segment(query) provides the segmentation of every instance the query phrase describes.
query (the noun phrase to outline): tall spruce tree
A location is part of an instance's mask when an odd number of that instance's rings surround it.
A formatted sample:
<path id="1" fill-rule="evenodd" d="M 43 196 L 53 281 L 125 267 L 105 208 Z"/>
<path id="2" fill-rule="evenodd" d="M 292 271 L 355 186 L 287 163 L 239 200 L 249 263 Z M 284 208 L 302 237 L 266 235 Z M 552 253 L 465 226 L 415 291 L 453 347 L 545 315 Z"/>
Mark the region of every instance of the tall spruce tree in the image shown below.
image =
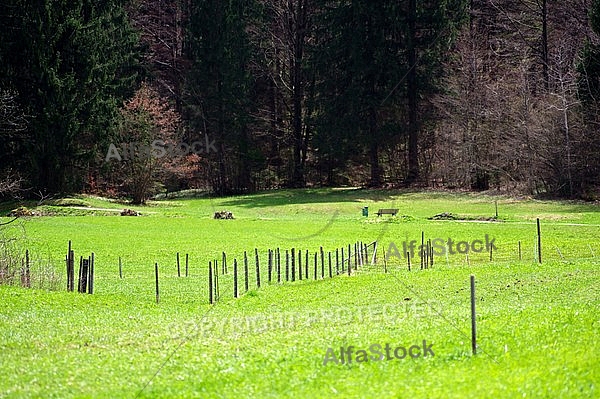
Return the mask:
<path id="1" fill-rule="evenodd" d="M 187 113 L 193 130 L 192 135 L 208 136 L 207 140 L 214 141 L 218 153 L 208 153 L 211 168 L 209 176 L 213 190 L 220 194 L 251 189 L 250 147 L 251 95 L 253 79 L 249 68 L 252 56 L 252 49 L 247 31 L 248 23 L 255 8 L 253 0 L 193 0 L 191 4 L 187 48 L 191 64 L 187 84 Z"/>
<path id="2" fill-rule="evenodd" d="M 138 36 L 131 28 L 121 0 L 6 0 L 0 15 L 0 23 L 3 27 L 0 43 L 0 73 L 3 88 L 9 88 L 17 93 L 17 101 L 29 119 L 28 129 L 24 139 L 11 147 L 21 158 L 21 169 L 27 172 L 30 183 L 37 191 L 52 193 L 80 190 L 85 178 L 87 165 L 92 161 L 96 145 L 107 137 L 116 111 L 123 99 L 132 94 L 136 82 L 139 55 Z"/>
<path id="3" fill-rule="evenodd" d="M 370 168 L 369 184 L 376 187 L 382 183 L 381 151 L 391 145 L 406 151 L 408 160 L 404 178 L 411 183 L 419 178 L 419 135 L 425 120 L 427 98 L 438 89 L 444 60 L 447 55 L 460 24 L 465 21 L 467 1 L 463 0 L 431 1 L 418 1 L 411 0 L 375 2 L 364 0 L 353 0 L 343 2 L 320 1 L 322 12 L 319 21 L 319 42 L 314 51 L 319 74 L 318 95 L 318 128 L 314 143 L 323 162 L 329 165 L 329 175 L 332 168 L 341 167 L 350 159 L 366 159 Z"/>

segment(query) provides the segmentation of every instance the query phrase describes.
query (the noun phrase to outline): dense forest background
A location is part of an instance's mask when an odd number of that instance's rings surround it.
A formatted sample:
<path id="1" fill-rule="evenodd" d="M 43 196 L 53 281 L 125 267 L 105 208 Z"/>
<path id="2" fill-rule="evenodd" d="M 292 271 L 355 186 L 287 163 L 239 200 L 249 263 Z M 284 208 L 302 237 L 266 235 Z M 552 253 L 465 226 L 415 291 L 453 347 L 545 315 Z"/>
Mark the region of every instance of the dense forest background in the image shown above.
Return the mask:
<path id="1" fill-rule="evenodd" d="M 11 188 L 17 180 L 27 195 L 49 196 L 56 193 L 87 192 L 129 197 L 140 203 L 154 193 L 191 188 L 208 189 L 220 195 L 283 187 L 358 185 L 373 187 L 428 187 L 483 190 L 489 189 L 587 199 L 598 198 L 600 183 L 600 0 L 343 0 L 1 0 L 0 23 L 0 177 Z"/>

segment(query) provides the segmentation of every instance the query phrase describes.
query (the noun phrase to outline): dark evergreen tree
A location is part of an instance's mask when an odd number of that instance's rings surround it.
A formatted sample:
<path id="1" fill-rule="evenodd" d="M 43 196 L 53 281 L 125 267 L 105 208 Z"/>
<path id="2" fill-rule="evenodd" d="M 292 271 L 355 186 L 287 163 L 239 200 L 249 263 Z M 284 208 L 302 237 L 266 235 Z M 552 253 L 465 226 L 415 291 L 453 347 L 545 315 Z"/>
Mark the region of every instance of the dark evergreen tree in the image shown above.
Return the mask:
<path id="1" fill-rule="evenodd" d="M 230 192 L 252 189 L 251 174 L 250 133 L 252 76 L 250 72 L 252 49 L 247 31 L 248 24 L 256 7 L 252 0 L 195 0 L 191 2 L 187 45 L 187 49 L 191 63 L 187 84 L 187 113 L 195 138 L 207 136 L 210 141 L 214 140 L 217 153 L 207 153 L 208 158 L 212 161 L 209 169 L 211 184 L 215 192 L 222 194 Z"/>
<path id="2" fill-rule="evenodd" d="M 322 161 L 329 164 L 328 170 L 345 165 L 348 160 L 366 158 L 370 168 L 369 184 L 376 187 L 382 183 L 381 150 L 387 146 L 396 146 L 407 151 L 406 179 L 413 183 L 419 176 L 418 152 L 419 134 L 424 123 L 426 99 L 437 90 L 442 70 L 443 60 L 447 56 L 458 28 L 465 18 L 466 0 L 417 2 L 413 0 L 401 1 L 371 2 L 364 0 L 354 0 L 345 2 L 322 1 L 318 37 L 320 41 L 314 51 L 318 72 L 318 129 L 314 144 Z"/>
<path id="3" fill-rule="evenodd" d="M 21 169 L 27 172 L 30 183 L 38 191 L 51 193 L 81 190 L 87 171 L 87 165 L 92 161 L 96 145 L 106 139 L 111 128 L 115 111 L 121 104 L 123 99 L 131 95 L 136 82 L 139 52 L 137 35 L 131 28 L 121 0 L 41 0 L 37 1 L 19 0 L 6 0 L 0 18 L 2 36 L 0 43 L 0 74 L 3 86 L 8 86 L 17 93 L 17 100 L 24 113 L 30 117 L 26 138 L 14 148 L 21 157 Z"/>

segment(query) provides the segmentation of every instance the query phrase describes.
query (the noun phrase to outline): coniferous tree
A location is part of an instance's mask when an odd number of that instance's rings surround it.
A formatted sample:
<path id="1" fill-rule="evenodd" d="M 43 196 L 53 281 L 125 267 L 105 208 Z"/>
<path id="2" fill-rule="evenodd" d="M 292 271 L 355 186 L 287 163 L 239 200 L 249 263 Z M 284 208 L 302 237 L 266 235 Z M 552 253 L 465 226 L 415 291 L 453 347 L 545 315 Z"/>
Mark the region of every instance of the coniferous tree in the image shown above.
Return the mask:
<path id="1" fill-rule="evenodd" d="M 0 45 L 0 67 L 3 86 L 8 86 L 17 93 L 17 101 L 25 114 L 30 116 L 26 137 L 16 144 L 21 155 L 21 167 L 26 173 L 32 186 L 38 191 L 51 193 L 81 190 L 87 172 L 86 168 L 92 160 L 97 144 L 107 139 L 117 109 L 125 98 L 132 94 L 136 82 L 139 51 L 137 35 L 131 28 L 121 0 L 42 0 L 38 1 L 8 0 L 0 17 L 3 33 Z"/>
<path id="2" fill-rule="evenodd" d="M 330 164 L 330 169 L 344 165 L 350 160 L 367 159 L 370 169 L 369 184 L 376 187 L 383 182 L 381 159 L 381 151 L 390 145 L 406 152 L 408 161 L 404 168 L 405 180 L 415 182 L 419 176 L 419 151 L 420 133 L 426 121 L 427 109 L 426 99 L 438 90 L 442 73 L 443 60 L 447 57 L 459 26 L 465 20 L 466 0 L 417 2 L 413 0 L 399 1 L 373 2 L 362 0 L 345 2 L 322 1 L 318 37 L 321 42 L 316 46 L 315 55 L 319 75 L 318 100 L 318 127 L 315 144 L 323 161 Z"/>
<path id="3" fill-rule="evenodd" d="M 209 170 L 209 176 L 213 190 L 218 193 L 223 194 L 230 192 L 251 189 L 250 151 L 251 95 L 253 81 L 249 68 L 252 56 L 252 49 L 246 28 L 254 8 L 252 0 L 232 0 L 228 1 L 208 0 L 196 0 L 191 2 L 187 48 L 191 63 L 187 84 L 187 112 L 194 135 L 198 138 L 208 136 L 210 141 L 214 140 L 217 152 L 207 154 L 212 161 Z"/>

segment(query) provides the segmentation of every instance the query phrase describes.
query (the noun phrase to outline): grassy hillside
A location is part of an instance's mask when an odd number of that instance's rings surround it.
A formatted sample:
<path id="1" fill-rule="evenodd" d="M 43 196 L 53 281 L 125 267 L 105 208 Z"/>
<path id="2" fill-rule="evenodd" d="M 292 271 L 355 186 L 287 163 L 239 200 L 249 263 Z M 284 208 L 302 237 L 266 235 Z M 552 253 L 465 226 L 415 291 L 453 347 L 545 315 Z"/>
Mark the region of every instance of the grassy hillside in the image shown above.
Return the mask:
<path id="1" fill-rule="evenodd" d="M 343 397 L 586 397 L 599 396 L 600 370 L 600 284 L 600 213 L 595 205 L 466 194 L 341 190 L 293 190 L 225 198 L 172 198 L 136 208 L 141 217 L 121 217 L 115 211 L 129 206 L 88 196 L 51 202 L 35 209 L 50 216 L 24 218 L 3 228 L 4 236 L 19 236 L 34 258 L 34 272 L 49 262 L 60 277 L 59 291 L 0 286 L 0 397 Z M 384 253 L 393 242 L 400 249 L 403 241 L 420 241 L 422 230 L 427 238 L 460 241 L 495 239 L 492 263 L 488 253 L 451 254 L 436 257 L 433 268 L 421 271 L 417 261 L 409 273 L 405 257 L 388 257 L 384 273 Z M 322 246 L 328 252 L 357 241 L 378 242 L 378 264 L 361 267 L 352 274 L 313 281 L 313 253 Z M 310 251 L 310 280 L 269 284 L 266 268 L 267 249 Z M 77 257 L 96 253 L 95 294 L 87 295 L 65 292 L 64 257 L 70 239 Z M 398 347 L 424 346 L 431 345 L 434 356 L 385 360 L 378 361 L 356 362 L 356 351 L 375 345 Z M 227 252 L 230 273 L 219 278 L 221 300 L 214 306 L 208 304 L 208 262 L 220 258 Z M 241 261 L 245 250 L 250 257 L 250 292 L 233 299 L 232 258 Z M 469 275 L 476 275 L 479 354 L 471 355 Z M 353 363 L 324 362 L 327 355 L 353 346 Z M 190 254 L 189 277 L 177 277 L 175 253 Z M 536 218 L 541 219 L 544 263 L 535 262 Z M 154 303 L 154 262 L 160 266 L 161 302 Z M 262 286 L 256 290 L 254 248 L 259 250 Z M 236 220 L 213 220 L 212 213 L 225 209 L 233 212 Z M 373 216 L 378 208 L 399 208 L 398 216 Z M 450 213 L 459 220 L 429 220 L 434 214 Z M 123 279 L 119 278 L 118 257 L 123 261 Z M 360 215 L 363 206 L 369 206 L 370 217 Z M 20 204 L 3 204 L 4 213 Z M 522 247 L 522 260 L 518 255 L 518 241 Z M 496 200 L 500 217 L 494 218 Z"/>

